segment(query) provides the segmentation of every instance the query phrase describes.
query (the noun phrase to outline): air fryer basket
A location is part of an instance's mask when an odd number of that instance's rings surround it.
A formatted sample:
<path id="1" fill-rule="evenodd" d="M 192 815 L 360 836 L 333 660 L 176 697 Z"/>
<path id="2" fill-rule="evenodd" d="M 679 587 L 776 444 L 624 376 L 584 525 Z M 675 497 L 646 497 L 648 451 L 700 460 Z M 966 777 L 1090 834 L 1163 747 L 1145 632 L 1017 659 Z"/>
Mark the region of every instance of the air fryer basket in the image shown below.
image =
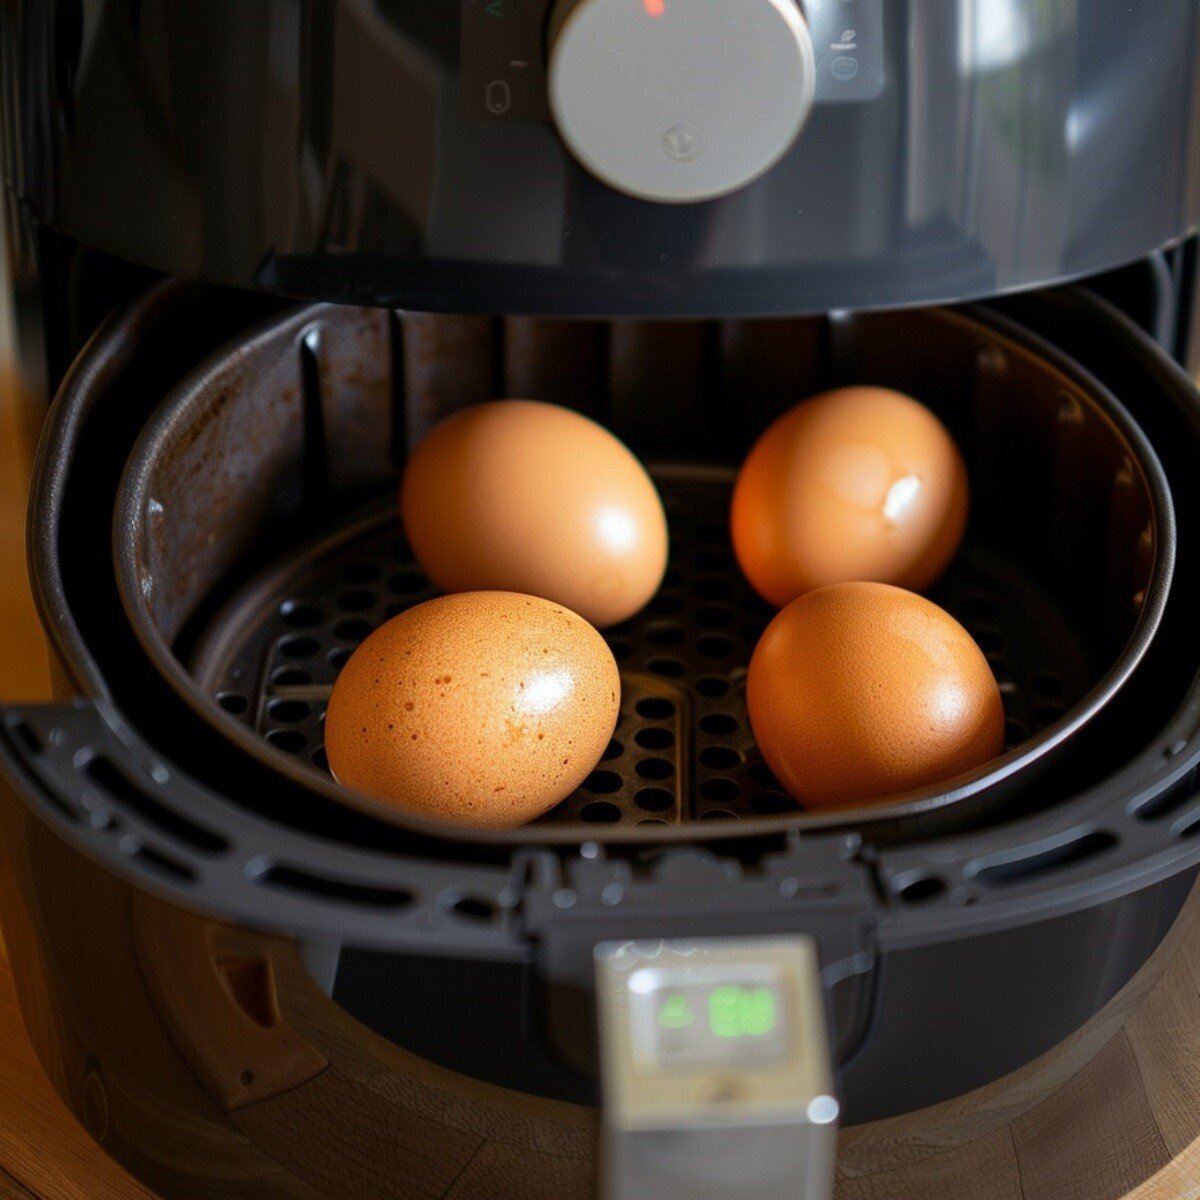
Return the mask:
<path id="1" fill-rule="evenodd" d="M 1145 653 L 1162 614 L 1173 568 L 1173 513 L 1164 474 L 1150 446 L 1113 396 L 1052 348 L 991 312 L 946 310 L 736 323 L 614 324 L 413 316 L 323 305 L 272 321 L 210 359 L 167 397 L 135 446 L 123 480 L 115 528 L 116 567 L 124 605 L 143 646 L 178 693 L 207 720 L 286 774 L 392 821 L 405 819 L 384 805 L 340 791 L 325 772 L 320 728 L 329 688 L 356 643 L 387 617 L 433 594 L 401 541 L 394 489 L 407 447 L 447 411 L 497 395 L 528 396 L 573 405 L 609 424 L 651 463 L 672 523 L 671 564 L 662 588 L 644 612 L 606 635 L 622 667 L 624 694 L 617 734 L 598 770 L 546 820 L 621 836 L 663 836 L 693 817 L 830 824 L 989 812 L 1060 754 L 1116 693 Z M 964 549 L 933 595 L 969 627 L 993 665 L 1005 699 L 1009 740 L 1000 759 L 948 784 L 850 814 L 802 815 L 771 777 L 748 731 L 742 691 L 749 654 L 770 613 L 741 580 L 729 551 L 725 516 L 736 458 L 776 413 L 812 392 L 856 381 L 909 391 L 938 411 L 965 451 L 973 489 L 972 521 Z"/>

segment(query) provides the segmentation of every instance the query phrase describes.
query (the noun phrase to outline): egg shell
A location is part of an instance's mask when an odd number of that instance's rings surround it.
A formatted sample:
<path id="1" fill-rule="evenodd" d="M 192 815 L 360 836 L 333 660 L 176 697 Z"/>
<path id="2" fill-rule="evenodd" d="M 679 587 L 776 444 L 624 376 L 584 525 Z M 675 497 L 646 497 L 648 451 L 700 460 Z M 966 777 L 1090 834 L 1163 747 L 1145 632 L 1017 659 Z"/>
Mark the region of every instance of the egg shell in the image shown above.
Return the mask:
<path id="1" fill-rule="evenodd" d="M 879 387 L 851 387 L 821 394 L 794 407 L 773 423 L 755 444 L 738 474 L 731 509 L 731 534 L 738 563 L 751 585 L 769 602 L 781 606 L 813 588 L 848 581 L 878 581 L 922 591 L 937 579 L 955 554 L 967 524 L 970 488 L 963 458 L 944 426 L 930 410 L 911 397 Z"/>
<path id="2" fill-rule="evenodd" d="M 491 592 L 454 594 L 425 602 L 390 619 L 359 646 L 340 673 L 329 701 L 325 725 L 325 748 L 332 773 L 340 783 L 422 817 L 480 827 L 513 827 L 541 815 L 575 790 L 600 760 L 614 731 L 619 709 L 620 679 L 611 651 L 593 627 L 576 614 L 552 602 L 520 594 Z"/>
<path id="3" fill-rule="evenodd" d="M 939 606 L 911 592 L 883 584 L 860 582 L 820 588 L 793 601 L 772 620 L 753 653 L 747 679 L 747 709 L 757 744 L 772 771 L 791 795 L 809 808 L 838 807 L 885 798 L 946 781 L 982 765 L 1003 750 L 1005 717 L 1001 694 L 984 655 L 966 630 Z"/>
<path id="4" fill-rule="evenodd" d="M 653 596 L 665 572 L 668 550 L 667 522 L 657 490 L 642 465 L 618 439 L 594 422 L 572 410 L 535 401 L 507 400 L 477 405 L 454 414 L 436 426 L 417 447 L 407 464 L 400 493 L 405 532 L 417 560 L 441 591 L 510 590 L 552 599 L 602 628 L 632 616 Z"/>

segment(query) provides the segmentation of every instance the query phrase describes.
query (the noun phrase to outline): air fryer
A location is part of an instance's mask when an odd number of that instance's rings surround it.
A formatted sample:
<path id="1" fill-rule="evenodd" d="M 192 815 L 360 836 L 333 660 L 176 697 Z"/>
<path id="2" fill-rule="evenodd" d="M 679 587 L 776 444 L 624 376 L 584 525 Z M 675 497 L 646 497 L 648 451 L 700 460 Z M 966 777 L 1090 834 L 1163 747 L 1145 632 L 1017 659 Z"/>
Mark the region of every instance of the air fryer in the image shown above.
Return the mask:
<path id="1" fill-rule="evenodd" d="M 1146 966 L 1185 906 L 1200 864 L 1196 486 L 1200 402 L 1186 369 L 1195 365 L 1200 7 L 1188 0 L 1136 7 L 1110 0 L 565 0 L 154 2 L 26 0 L 3 13 L 8 221 L 27 413 L 41 433 L 30 507 L 30 564 L 57 684 L 55 702 L 0 710 L 0 910 L 31 1037 L 53 1083 L 98 1142 L 162 1196 L 831 1196 L 838 1132 L 969 1094 L 1064 1042 Z M 596 417 L 647 462 L 669 512 L 670 566 L 646 610 L 605 634 L 623 675 L 614 742 L 580 789 L 532 825 L 485 833 L 414 819 L 335 784 L 321 748 L 324 707 L 341 666 L 372 628 L 434 594 L 400 536 L 395 489 L 409 451 L 440 417 L 503 395 L 552 401 Z M 965 546 L 933 593 L 985 651 L 1006 703 L 1005 751 L 979 771 L 881 805 L 807 813 L 774 780 L 750 733 L 743 697 L 748 656 L 772 613 L 736 570 L 726 529 L 730 489 L 740 458 L 771 419 L 809 394 L 849 382 L 913 393 L 940 415 L 965 453 L 974 496 Z M 771 993 L 770 1033 L 645 1025 L 647 995 L 701 1007 L 718 987 Z"/>

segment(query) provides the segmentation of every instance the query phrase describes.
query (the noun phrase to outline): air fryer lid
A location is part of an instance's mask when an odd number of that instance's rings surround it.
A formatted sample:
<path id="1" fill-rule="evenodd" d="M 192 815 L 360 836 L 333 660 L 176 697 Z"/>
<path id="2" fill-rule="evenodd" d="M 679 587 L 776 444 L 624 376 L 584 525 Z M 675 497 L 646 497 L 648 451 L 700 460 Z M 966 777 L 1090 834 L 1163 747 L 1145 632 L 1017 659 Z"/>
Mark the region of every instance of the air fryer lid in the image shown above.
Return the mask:
<path id="1" fill-rule="evenodd" d="M 538 834 L 571 838 L 582 821 L 609 836 L 668 836 L 693 817 L 837 825 L 996 807 L 1101 711 L 1143 656 L 1163 611 L 1172 571 L 1175 526 L 1165 479 L 1152 450 L 1113 397 L 1043 343 L 992 314 L 943 310 L 815 321 L 663 326 L 455 321 L 316 307 L 272 322 L 221 351 L 166 398 L 133 449 L 119 496 L 114 546 L 123 603 L 146 651 L 175 690 L 207 721 L 290 777 L 392 822 L 406 817 L 368 798 L 339 791 L 325 773 L 320 722 L 330 685 L 355 644 L 387 616 L 432 594 L 400 542 L 394 506 L 396 471 L 408 441 L 446 411 L 501 391 L 582 404 L 639 445 L 707 457 L 747 440 L 781 408 L 825 386 L 856 381 L 894 385 L 920 397 L 941 413 L 965 450 L 975 492 L 972 532 L 937 596 L 961 617 L 988 651 L 1006 697 L 1010 742 L 1002 758 L 962 778 L 906 796 L 900 804 L 833 815 L 801 816 L 770 777 L 749 734 L 742 695 L 745 662 L 770 611 L 753 598 L 731 563 L 724 527 L 732 470 L 665 461 L 656 471 L 670 511 L 674 543 L 668 580 L 646 611 L 608 636 L 623 668 L 623 714 L 609 758 Z M 383 493 L 382 507 L 361 509 L 361 501 Z M 326 531 L 297 537 L 296 526 Z"/>
<path id="2" fill-rule="evenodd" d="M 802 133 L 770 171 L 744 189 L 703 204 L 663 205 L 631 198 L 601 183 L 574 159 L 549 116 L 549 0 L 516 4 L 343 0 L 297 8 L 292 0 L 234 4 L 21 0 L 10 12 L 7 182 L 36 220 L 89 246 L 168 273 L 295 295 L 439 311 L 694 315 L 829 311 L 968 298 L 1073 277 L 1139 258 L 1200 222 L 1195 64 L 1200 58 L 1194 0 L 1078 0 L 1050 5 L 1037 0 L 802 0 L 815 68 L 813 107 Z M 702 120 L 668 119 L 646 139 L 649 155 L 704 153 Z M 714 48 L 713 79 L 734 69 Z M 727 0 L 732 16 L 762 0 Z"/>

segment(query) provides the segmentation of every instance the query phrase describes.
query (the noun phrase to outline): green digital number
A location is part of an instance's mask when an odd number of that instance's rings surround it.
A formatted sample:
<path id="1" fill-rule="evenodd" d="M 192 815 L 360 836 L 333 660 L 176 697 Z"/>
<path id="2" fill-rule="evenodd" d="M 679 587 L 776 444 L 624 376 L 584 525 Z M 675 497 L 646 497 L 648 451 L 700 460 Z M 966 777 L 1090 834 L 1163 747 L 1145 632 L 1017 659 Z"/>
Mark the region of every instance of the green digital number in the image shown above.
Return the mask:
<path id="1" fill-rule="evenodd" d="M 770 988 L 750 988 L 732 984 L 718 987 L 711 992 L 709 998 L 709 1023 L 712 1034 L 719 1038 L 731 1038 L 766 1035 L 772 1031 L 776 1024 L 775 994 Z"/>
<path id="2" fill-rule="evenodd" d="M 670 1029 L 680 1029 L 688 1027 L 693 1023 L 695 1018 L 685 996 L 681 994 L 672 994 L 664 1000 L 658 1012 L 658 1022 L 662 1027 Z"/>

